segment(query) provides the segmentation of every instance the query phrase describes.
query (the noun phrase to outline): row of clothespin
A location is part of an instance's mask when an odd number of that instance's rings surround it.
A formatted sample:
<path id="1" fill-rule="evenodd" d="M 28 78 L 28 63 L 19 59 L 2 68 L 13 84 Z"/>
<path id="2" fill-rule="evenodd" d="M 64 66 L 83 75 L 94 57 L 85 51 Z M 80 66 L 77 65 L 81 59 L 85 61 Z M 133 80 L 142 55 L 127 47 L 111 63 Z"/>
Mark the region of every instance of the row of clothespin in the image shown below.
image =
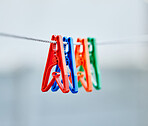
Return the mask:
<path id="1" fill-rule="evenodd" d="M 73 94 L 78 92 L 78 87 L 79 87 L 83 86 L 84 88 L 87 92 L 91 92 L 94 85 L 94 88 L 98 90 L 101 88 L 100 81 L 100 73 L 98 67 L 97 59 L 96 46 L 96 42 L 94 38 L 86 38 L 82 39 L 78 38 L 76 42 L 81 44 L 77 44 L 75 48 L 75 52 L 74 53 L 74 48 L 73 39 L 70 37 L 63 37 L 60 35 L 56 35 L 58 36 L 53 35 L 51 39 L 52 41 L 56 41 L 56 43 L 52 43 L 50 44 L 48 56 L 44 72 L 41 90 L 43 91 L 41 92 L 47 92 L 51 87 L 51 91 L 55 92 L 56 91 L 60 88 L 63 93 L 68 93 L 70 90 Z M 56 65 L 55 71 L 51 73 L 52 68 Z M 91 65 L 92 65 L 94 69 L 93 73 L 91 73 Z M 50 74 L 52 75 L 52 78 L 49 83 L 49 80 Z M 96 79 L 92 79 L 92 75 L 94 74 Z M 70 72 L 68 72 L 67 67 L 69 68 Z M 81 47 L 82 45 L 82 49 L 81 51 Z"/>

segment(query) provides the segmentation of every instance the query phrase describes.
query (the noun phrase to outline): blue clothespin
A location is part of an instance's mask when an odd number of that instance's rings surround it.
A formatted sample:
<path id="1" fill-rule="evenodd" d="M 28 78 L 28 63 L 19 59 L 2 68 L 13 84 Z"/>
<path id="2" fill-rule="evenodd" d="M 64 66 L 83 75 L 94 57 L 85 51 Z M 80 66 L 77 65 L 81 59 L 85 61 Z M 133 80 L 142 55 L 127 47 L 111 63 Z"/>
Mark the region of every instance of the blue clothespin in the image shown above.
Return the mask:
<path id="1" fill-rule="evenodd" d="M 71 78 L 71 83 L 69 79 L 69 90 L 70 89 L 72 93 L 77 93 L 78 91 L 78 86 L 77 73 L 75 61 L 74 48 L 73 40 L 70 36 L 69 38 L 63 37 L 63 42 L 67 42 L 67 44 L 67 45 L 66 44 L 63 44 L 64 48 L 64 49 L 66 64 L 69 68 L 71 73 L 71 77 L 69 74 L 69 78 L 70 80 Z M 57 81 L 55 81 L 51 89 L 54 93 L 56 91 L 60 88 L 59 87 L 56 82 Z M 60 69 L 58 65 L 57 65 L 55 70 L 56 72 L 60 72 Z M 68 45 L 68 50 L 67 52 L 66 47 Z M 62 80 L 61 81 L 62 83 Z"/>

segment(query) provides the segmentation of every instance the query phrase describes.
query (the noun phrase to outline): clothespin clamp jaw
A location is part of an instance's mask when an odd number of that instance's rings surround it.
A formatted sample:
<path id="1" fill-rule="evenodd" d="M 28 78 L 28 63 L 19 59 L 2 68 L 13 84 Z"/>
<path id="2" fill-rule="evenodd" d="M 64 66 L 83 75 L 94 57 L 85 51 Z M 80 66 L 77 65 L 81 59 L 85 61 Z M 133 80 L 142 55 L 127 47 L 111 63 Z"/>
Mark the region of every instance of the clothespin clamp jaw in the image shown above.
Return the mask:
<path id="1" fill-rule="evenodd" d="M 82 44 L 83 48 L 83 49 L 81 53 L 80 46 L 80 45 L 76 45 L 75 52 L 76 67 L 77 69 L 80 65 L 80 67 L 82 66 L 85 72 L 86 80 L 84 78 L 84 73 L 81 71 L 80 70 L 77 74 L 78 78 L 78 81 L 80 81 L 82 85 L 87 92 L 91 92 L 92 90 L 92 82 L 91 77 L 90 64 L 89 55 L 88 44 L 87 39 L 82 39 L 78 38 L 77 40 L 78 44 L 80 42 Z"/>
<path id="2" fill-rule="evenodd" d="M 64 52 L 62 37 L 63 36 L 57 35 L 58 36 L 53 35 L 51 39 L 52 41 L 56 41 L 56 43 L 51 43 L 49 49 L 49 51 L 46 64 L 44 73 L 43 77 L 42 86 L 41 88 L 42 92 L 47 92 L 51 87 L 54 83 L 56 81 L 59 87 L 63 93 L 68 93 L 69 91 L 69 87 L 68 76 L 67 72 L 65 59 Z M 61 83 L 60 78 L 60 73 L 58 72 L 54 72 L 52 73 L 52 77 L 53 77 L 49 83 L 48 84 L 50 73 L 51 75 L 51 70 L 53 66 L 56 66 L 54 65 L 58 65 L 61 71 L 61 75 L 62 77 L 63 83 Z"/>
<path id="3" fill-rule="evenodd" d="M 93 80 L 92 78 L 93 86 L 96 87 L 94 88 L 98 90 L 101 89 L 100 77 L 100 73 L 98 65 L 97 55 L 96 42 L 95 38 L 87 38 L 88 42 L 89 43 L 90 43 L 88 47 L 89 47 L 89 50 L 90 62 L 92 65 L 94 69 L 96 80 Z"/>
<path id="4" fill-rule="evenodd" d="M 75 61 L 74 48 L 73 40 L 70 36 L 69 38 L 63 37 L 63 42 L 65 42 L 68 44 L 63 44 L 64 48 L 64 49 L 66 64 L 69 68 L 70 69 L 69 82 L 69 87 L 72 93 L 77 93 L 78 91 L 78 87 L 77 74 Z M 52 89 L 53 92 L 58 90 L 59 87 L 58 86 L 56 82 L 54 82 L 54 84 L 51 89 Z M 55 71 L 60 72 L 60 70 L 57 64 L 56 69 Z M 67 48 L 65 47 L 68 46 Z"/>

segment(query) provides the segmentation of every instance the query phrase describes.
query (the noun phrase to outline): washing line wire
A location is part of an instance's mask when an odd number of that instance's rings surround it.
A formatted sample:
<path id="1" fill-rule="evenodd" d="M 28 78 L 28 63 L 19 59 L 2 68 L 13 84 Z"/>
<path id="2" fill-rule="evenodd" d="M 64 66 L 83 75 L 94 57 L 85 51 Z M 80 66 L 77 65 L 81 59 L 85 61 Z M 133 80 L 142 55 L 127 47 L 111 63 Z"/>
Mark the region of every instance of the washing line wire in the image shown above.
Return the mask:
<path id="1" fill-rule="evenodd" d="M 41 42 L 48 43 L 57 43 L 55 41 L 51 41 L 39 39 L 28 37 L 16 35 L 4 33 L 0 33 L 0 36 L 14 38 L 21 39 L 28 40 Z"/>
<path id="2" fill-rule="evenodd" d="M 101 41 L 98 43 L 95 44 L 100 45 L 109 45 L 124 44 L 137 44 L 135 43 L 140 44 L 148 44 L 148 39 L 142 40 L 131 40 L 124 39 L 120 40 L 116 40 L 106 41 Z M 1 33 L 0 31 L 0 36 L 3 37 L 8 37 L 12 38 L 21 39 L 35 41 L 45 43 L 56 43 L 56 41 L 52 41 L 40 39 L 29 37 L 17 35 L 5 33 Z M 74 43 L 74 45 L 81 45 L 81 43 Z"/>

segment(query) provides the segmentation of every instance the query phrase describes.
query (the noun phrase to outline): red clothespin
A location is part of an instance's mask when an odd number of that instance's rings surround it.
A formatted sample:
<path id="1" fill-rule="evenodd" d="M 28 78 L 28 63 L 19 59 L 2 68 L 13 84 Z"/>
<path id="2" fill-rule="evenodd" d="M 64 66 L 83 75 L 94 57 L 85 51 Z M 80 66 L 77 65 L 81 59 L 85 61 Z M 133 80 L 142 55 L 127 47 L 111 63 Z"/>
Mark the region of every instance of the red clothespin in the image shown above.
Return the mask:
<path id="1" fill-rule="evenodd" d="M 62 36 L 60 35 L 56 35 L 58 36 L 53 35 L 51 39 L 52 41 L 56 41 L 56 43 L 52 43 L 50 44 L 48 56 L 45 69 L 43 77 L 42 86 L 41 88 L 42 92 L 47 92 L 51 87 L 54 83 L 56 81 L 59 87 L 63 93 L 67 93 L 69 92 L 69 88 L 68 75 L 66 65 L 64 52 Z M 49 83 L 48 84 L 50 73 L 51 75 L 51 70 L 53 66 L 56 66 L 54 65 L 58 65 L 61 71 L 61 75 L 62 77 L 63 83 L 61 83 L 60 74 L 59 72 L 53 72 L 52 75 L 53 77 Z"/>
<path id="2" fill-rule="evenodd" d="M 83 47 L 83 51 L 81 53 L 80 46 L 81 45 L 76 45 L 75 52 L 76 68 L 80 66 L 82 66 L 83 67 L 85 72 L 86 80 L 84 78 L 84 73 L 82 71 L 78 71 L 77 76 L 78 74 L 78 81 L 80 81 L 82 85 L 87 92 L 91 92 L 92 90 L 92 85 L 91 74 L 90 65 L 89 52 L 88 47 L 88 43 L 87 39 L 82 39 L 78 38 L 77 41 L 78 42 L 80 42 L 81 43 Z"/>

